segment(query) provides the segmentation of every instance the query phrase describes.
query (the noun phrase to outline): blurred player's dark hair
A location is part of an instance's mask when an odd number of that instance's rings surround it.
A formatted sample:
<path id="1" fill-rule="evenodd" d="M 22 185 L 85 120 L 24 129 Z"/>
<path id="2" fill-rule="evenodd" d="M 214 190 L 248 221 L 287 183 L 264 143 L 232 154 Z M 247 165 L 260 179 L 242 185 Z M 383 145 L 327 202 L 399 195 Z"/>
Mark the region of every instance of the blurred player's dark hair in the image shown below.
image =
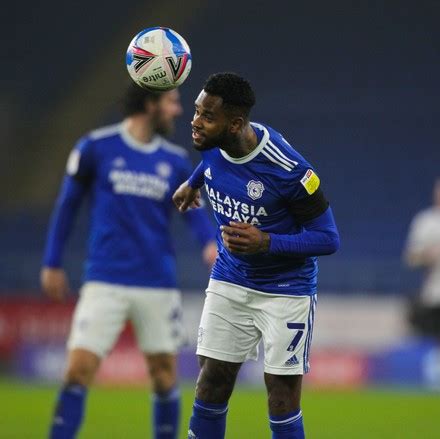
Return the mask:
<path id="1" fill-rule="evenodd" d="M 151 101 L 158 101 L 162 94 L 161 92 L 154 91 L 143 88 L 133 82 L 127 86 L 124 94 L 121 100 L 121 111 L 123 116 L 126 117 L 136 114 L 145 112 L 145 106 L 146 102 Z"/>
<path id="2" fill-rule="evenodd" d="M 231 110 L 235 113 L 239 111 L 243 117 L 248 118 L 251 109 L 255 104 L 256 100 L 254 92 L 249 82 L 245 79 L 235 73 L 229 72 L 223 72 L 221 73 L 216 73 L 210 76 L 205 83 L 203 88 L 207 94 L 221 97 L 223 101 L 223 105 L 227 110 Z"/>

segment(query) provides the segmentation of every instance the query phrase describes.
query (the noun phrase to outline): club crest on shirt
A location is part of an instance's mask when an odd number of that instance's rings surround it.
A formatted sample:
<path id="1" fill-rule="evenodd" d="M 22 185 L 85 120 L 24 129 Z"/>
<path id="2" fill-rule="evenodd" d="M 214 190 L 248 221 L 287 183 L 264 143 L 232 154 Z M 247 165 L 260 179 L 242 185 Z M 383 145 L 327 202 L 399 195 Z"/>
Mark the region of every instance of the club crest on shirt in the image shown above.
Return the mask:
<path id="1" fill-rule="evenodd" d="M 247 192 L 249 197 L 254 200 L 261 198 L 262 195 L 264 190 L 264 186 L 262 182 L 253 180 L 251 180 L 247 183 L 246 188 L 247 186 Z"/>
<path id="2" fill-rule="evenodd" d="M 117 156 L 112 162 L 113 167 L 120 168 L 124 167 L 126 166 L 126 162 L 124 158 L 120 156 Z"/>
<path id="3" fill-rule="evenodd" d="M 158 175 L 164 178 L 166 178 L 170 176 L 171 172 L 171 166 L 166 162 L 159 162 L 156 166 L 156 171 Z"/>

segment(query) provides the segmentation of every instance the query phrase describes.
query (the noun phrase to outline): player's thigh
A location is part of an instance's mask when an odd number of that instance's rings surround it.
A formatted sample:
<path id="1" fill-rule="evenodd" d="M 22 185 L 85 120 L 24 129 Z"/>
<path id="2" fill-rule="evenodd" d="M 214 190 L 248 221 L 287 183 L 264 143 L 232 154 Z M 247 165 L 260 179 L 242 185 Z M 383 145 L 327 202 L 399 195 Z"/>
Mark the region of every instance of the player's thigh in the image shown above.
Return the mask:
<path id="1" fill-rule="evenodd" d="M 261 329 L 264 346 L 264 372 L 275 375 L 301 375 L 309 371 L 309 357 L 316 306 L 316 295 L 310 296 L 265 297 L 260 295 L 255 299 L 256 307 L 255 317 L 256 325 Z"/>
<path id="2" fill-rule="evenodd" d="M 242 363 L 235 363 L 224 361 L 202 356 L 199 356 L 199 361 L 201 369 L 199 375 L 196 386 L 196 398 L 211 403 L 224 403 L 228 401 L 233 391 L 236 379 Z"/>
<path id="3" fill-rule="evenodd" d="M 123 328 L 127 319 L 128 309 L 128 304 L 125 297 L 124 291 L 120 291 L 118 286 L 96 282 L 87 282 L 80 291 L 80 297 L 75 309 L 73 317 L 71 331 L 67 344 L 68 350 L 81 349 L 89 351 L 95 354 L 99 357 L 104 357 L 110 351 Z"/>
<path id="4" fill-rule="evenodd" d="M 182 321 L 182 300 L 180 291 L 173 289 L 162 289 L 140 288 L 134 290 L 130 297 L 130 319 L 133 325 L 139 348 L 142 352 L 150 354 L 176 354 L 186 339 Z"/>
<path id="5" fill-rule="evenodd" d="M 255 327 L 253 317 L 246 304 L 245 291 L 237 289 L 237 298 L 233 300 L 224 296 L 207 290 L 207 292 L 201 318 L 198 335 L 197 354 L 206 357 L 227 362 L 237 363 L 241 363 L 248 359 L 256 359 L 258 355 L 257 346 L 261 338 L 261 332 Z"/>

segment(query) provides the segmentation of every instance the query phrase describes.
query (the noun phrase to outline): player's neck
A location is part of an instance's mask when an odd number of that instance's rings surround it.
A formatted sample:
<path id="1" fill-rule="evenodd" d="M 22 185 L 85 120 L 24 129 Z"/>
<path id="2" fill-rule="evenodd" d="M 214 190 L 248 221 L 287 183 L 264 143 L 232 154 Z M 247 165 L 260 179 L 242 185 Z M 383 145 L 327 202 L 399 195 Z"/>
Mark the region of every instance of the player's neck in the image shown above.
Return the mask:
<path id="1" fill-rule="evenodd" d="M 234 158 L 239 158 L 247 156 L 249 154 L 257 147 L 258 143 L 257 135 L 249 124 L 242 135 L 238 137 L 228 145 L 222 148 L 228 155 Z"/>
<path id="2" fill-rule="evenodd" d="M 142 116 L 134 115 L 136 116 L 131 116 L 125 119 L 124 122 L 126 128 L 130 136 L 132 137 L 137 141 L 143 143 L 149 143 L 154 135 L 155 134 L 150 123 L 146 122 L 143 115 Z"/>

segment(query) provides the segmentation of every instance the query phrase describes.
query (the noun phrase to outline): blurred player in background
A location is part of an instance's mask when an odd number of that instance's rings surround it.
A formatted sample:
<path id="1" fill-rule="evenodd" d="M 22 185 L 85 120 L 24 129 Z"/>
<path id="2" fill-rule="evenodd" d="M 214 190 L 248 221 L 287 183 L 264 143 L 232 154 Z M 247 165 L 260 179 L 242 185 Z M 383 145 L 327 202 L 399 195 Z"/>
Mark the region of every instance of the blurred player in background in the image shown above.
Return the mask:
<path id="1" fill-rule="evenodd" d="M 41 276 L 42 287 L 48 296 L 56 300 L 62 300 L 68 290 L 68 281 L 62 266 L 62 253 L 76 213 L 86 195 L 90 196 L 90 230 L 84 283 L 74 315 L 68 343 L 68 358 L 64 381 L 54 415 L 50 435 L 51 439 L 74 438 L 82 422 L 87 391 L 98 369 L 102 358 L 108 354 L 129 319 L 132 323 L 140 350 L 144 353 L 154 392 L 153 426 L 155 439 L 176 439 L 178 434 L 180 399 L 176 376 L 176 354 L 182 341 L 181 310 L 181 296 L 176 284 L 176 263 L 170 233 L 170 221 L 173 211 L 172 194 L 181 182 L 191 174 L 191 164 L 184 149 L 169 142 L 163 136 L 173 132 L 175 118 L 182 113 L 178 91 L 174 90 L 160 94 L 147 91 L 133 84 L 127 89 L 123 103 L 124 119 L 121 123 L 95 130 L 81 139 L 71 153 L 67 164 L 66 173 L 50 223 Z M 204 209 L 190 211 L 185 218 L 203 247 L 203 259 L 210 266 L 214 263 L 217 253 L 213 228 Z"/>
<path id="2" fill-rule="evenodd" d="M 172 196 L 180 211 L 199 205 L 200 189 L 204 184 L 219 227 L 217 239 L 219 255 L 212 271 L 200 324 L 197 352 L 201 366 L 188 436 L 194 439 L 223 439 L 225 434 L 227 407 L 239 369 L 245 360 L 257 358 L 257 344 L 263 339 L 265 355 L 264 376 L 268 394 L 270 425 L 274 438 L 305 438 L 300 404 L 302 376 L 309 368 L 309 356 L 316 303 L 317 283 L 317 256 L 334 253 L 339 246 L 339 237 L 331 209 L 320 187 L 320 180 L 313 168 L 279 133 L 268 126 L 249 122 L 249 113 L 255 102 L 254 92 L 247 81 L 233 73 L 221 73 L 210 76 L 195 102 L 195 113 L 192 123 L 194 148 L 202 152 L 203 160 L 188 180 Z"/>
<path id="3" fill-rule="evenodd" d="M 418 332 L 425 335 L 434 336 L 440 339 L 440 178 L 438 178 L 434 184 L 433 197 L 433 205 L 417 214 L 411 223 L 404 254 L 405 259 L 408 265 L 413 268 L 423 268 L 426 270 L 424 283 L 418 296 L 409 310 L 410 320 L 413 325 Z"/>

